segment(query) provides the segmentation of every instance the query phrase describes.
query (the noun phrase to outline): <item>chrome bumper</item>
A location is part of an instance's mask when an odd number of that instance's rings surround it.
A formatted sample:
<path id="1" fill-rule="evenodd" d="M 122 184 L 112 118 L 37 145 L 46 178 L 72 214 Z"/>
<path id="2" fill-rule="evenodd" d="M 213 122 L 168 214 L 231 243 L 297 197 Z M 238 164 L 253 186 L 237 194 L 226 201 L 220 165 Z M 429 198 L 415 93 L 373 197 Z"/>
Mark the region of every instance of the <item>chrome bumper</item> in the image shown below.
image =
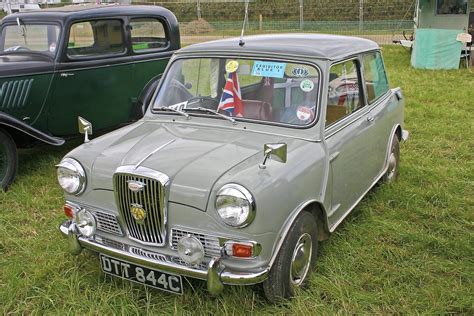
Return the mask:
<path id="1" fill-rule="evenodd" d="M 202 270 L 179 264 L 174 262 L 164 261 L 160 261 L 146 257 L 144 257 L 128 251 L 110 247 L 85 237 L 79 235 L 74 223 L 70 221 L 65 221 L 59 228 L 63 236 L 68 237 L 68 243 L 70 254 L 78 255 L 84 248 L 113 257 L 151 268 L 179 275 L 203 280 L 207 280 L 207 287 L 209 292 L 214 295 L 221 293 L 225 284 L 232 285 L 250 285 L 262 282 L 268 278 L 269 267 L 256 272 L 240 272 L 228 271 L 221 261 L 221 258 L 212 258 L 207 265 L 207 270 Z"/>

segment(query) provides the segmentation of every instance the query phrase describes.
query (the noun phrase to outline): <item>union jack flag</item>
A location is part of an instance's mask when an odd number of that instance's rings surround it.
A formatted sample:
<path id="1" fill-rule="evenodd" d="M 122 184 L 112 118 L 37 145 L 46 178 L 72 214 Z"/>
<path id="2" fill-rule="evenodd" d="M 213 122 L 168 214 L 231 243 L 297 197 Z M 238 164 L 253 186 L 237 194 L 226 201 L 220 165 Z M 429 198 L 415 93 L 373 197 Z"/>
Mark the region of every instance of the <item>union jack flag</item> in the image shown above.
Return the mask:
<path id="1" fill-rule="evenodd" d="M 229 112 L 230 116 L 234 116 L 241 117 L 243 113 L 243 108 L 241 96 L 240 85 L 239 87 L 238 77 L 236 72 L 231 72 L 226 81 L 222 95 L 218 106 L 218 110 L 223 110 Z"/>

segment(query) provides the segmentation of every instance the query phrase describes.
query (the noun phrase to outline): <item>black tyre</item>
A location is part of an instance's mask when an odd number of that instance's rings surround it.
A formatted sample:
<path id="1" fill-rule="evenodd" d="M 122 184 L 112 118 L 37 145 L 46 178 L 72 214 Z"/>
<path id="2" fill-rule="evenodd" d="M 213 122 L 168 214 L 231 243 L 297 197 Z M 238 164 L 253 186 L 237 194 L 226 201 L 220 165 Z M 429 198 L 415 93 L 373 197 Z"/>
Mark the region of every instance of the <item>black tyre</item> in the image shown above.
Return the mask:
<path id="1" fill-rule="evenodd" d="M 314 216 L 307 212 L 302 212 L 295 221 L 289 232 L 271 269 L 268 279 L 263 283 L 263 287 L 266 298 L 270 301 L 275 303 L 293 296 L 298 288 L 304 288 L 308 280 L 309 273 L 314 266 L 316 260 L 318 247 L 317 230 L 317 224 Z"/>
<path id="2" fill-rule="evenodd" d="M 399 172 L 400 150 L 400 143 L 397 135 L 395 133 L 393 136 L 392 143 L 388 160 L 388 168 L 382 179 L 382 182 L 387 183 L 395 181 L 398 177 Z"/>
<path id="3" fill-rule="evenodd" d="M 0 189 L 7 191 L 8 187 L 12 182 L 16 174 L 18 163 L 17 151 L 15 143 L 9 134 L 2 129 L 0 129 Z"/>

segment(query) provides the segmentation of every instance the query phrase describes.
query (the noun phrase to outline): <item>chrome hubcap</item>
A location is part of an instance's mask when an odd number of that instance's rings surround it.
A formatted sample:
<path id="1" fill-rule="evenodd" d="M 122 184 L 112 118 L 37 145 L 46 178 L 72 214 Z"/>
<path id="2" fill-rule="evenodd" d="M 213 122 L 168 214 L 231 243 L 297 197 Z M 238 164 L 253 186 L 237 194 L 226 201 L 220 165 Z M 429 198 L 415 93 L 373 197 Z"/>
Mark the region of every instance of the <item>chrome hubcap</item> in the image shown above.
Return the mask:
<path id="1" fill-rule="evenodd" d="M 396 158 L 395 153 L 392 152 L 390 155 L 389 159 L 389 163 L 387 175 L 387 178 L 390 180 L 394 178 L 396 174 L 397 163 L 397 159 Z"/>
<path id="2" fill-rule="evenodd" d="M 297 242 L 295 248 L 293 252 L 290 269 L 290 280 L 292 284 L 296 286 L 300 286 L 303 282 L 309 270 L 312 256 L 312 242 L 311 235 L 307 233 L 303 233 L 300 237 Z"/>

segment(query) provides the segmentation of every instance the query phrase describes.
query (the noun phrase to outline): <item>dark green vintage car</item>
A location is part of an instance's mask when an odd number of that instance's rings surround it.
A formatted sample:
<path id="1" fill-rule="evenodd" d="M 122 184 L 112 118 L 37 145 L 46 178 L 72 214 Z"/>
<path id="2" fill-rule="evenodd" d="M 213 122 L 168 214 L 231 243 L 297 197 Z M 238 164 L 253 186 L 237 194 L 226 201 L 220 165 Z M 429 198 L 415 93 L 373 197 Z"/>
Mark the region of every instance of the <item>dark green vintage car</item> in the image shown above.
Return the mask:
<path id="1" fill-rule="evenodd" d="M 114 5 L 104 6 L 73 6 L 9 15 L 1 21 L 0 56 L 0 187 L 5 191 L 13 180 L 17 170 L 17 148 L 40 142 L 58 146 L 64 143 L 64 138 L 76 135 L 78 131 L 77 122 L 79 115 L 91 122 L 96 130 L 107 130 L 143 116 L 147 99 L 151 96 L 173 52 L 181 46 L 178 23 L 174 14 L 165 8 L 154 6 L 122 6 Z"/>

